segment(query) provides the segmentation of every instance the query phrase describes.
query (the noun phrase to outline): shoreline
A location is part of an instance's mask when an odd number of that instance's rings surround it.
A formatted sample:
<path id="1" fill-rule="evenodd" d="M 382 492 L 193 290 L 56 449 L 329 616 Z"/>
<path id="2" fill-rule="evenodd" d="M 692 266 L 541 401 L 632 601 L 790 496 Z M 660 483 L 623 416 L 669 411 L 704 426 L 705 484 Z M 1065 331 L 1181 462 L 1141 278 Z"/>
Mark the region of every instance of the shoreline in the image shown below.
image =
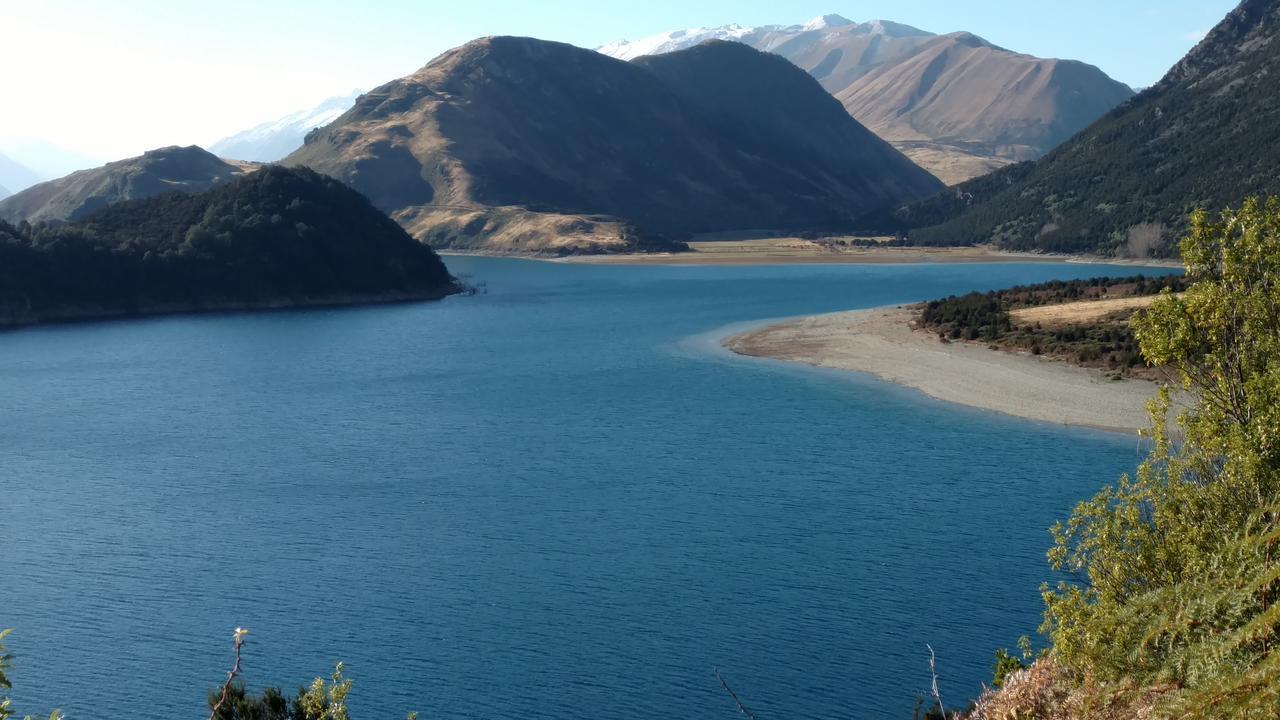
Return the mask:
<path id="1" fill-rule="evenodd" d="M 1002 251 L 983 247 L 916 248 L 910 247 L 851 248 L 830 249 L 805 241 L 777 240 L 750 240 L 746 241 L 707 241 L 690 243 L 692 251 L 677 253 L 610 253 L 557 256 L 479 251 L 439 250 L 441 257 L 496 257 L 575 265 L 660 266 L 725 266 L 924 264 L 1035 263 L 1062 263 L 1164 268 L 1181 268 L 1181 262 L 1174 260 L 1113 258 L 1083 255 L 1068 255 Z"/>
<path id="2" fill-rule="evenodd" d="M 395 291 L 372 293 L 346 293 L 323 297 L 246 301 L 215 299 L 202 303 L 156 303 L 136 309 L 116 307 L 65 307 L 39 314 L 0 316 L 0 334 L 36 328 L 105 323 L 179 316 L 229 315 L 255 313 L 285 313 L 297 311 L 370 307 L 441 301 L 452 296 L 465 294 L 465 287 L 455 281 L 446 287 L 420 291 Z"/>
<path id="3" fill-rule="evenodd" d="M 943 343 L 933 334 L 913 328 L 914 312 L 904 305 L 792 319 L 723 338 L 722 346 L 739 355 L 805 364 L 817 367 L 870 374 L 889 382 L 915 389 L 935 399 L 1040 422 L 1132 434 L 1150 426 L 1145 403 L 1156 394 L 1156 385 L 1152 381 L 1129 379 L 1113 380 L 1100 371 L 1042 357 L 1012 353 L 964 343 Z"/>

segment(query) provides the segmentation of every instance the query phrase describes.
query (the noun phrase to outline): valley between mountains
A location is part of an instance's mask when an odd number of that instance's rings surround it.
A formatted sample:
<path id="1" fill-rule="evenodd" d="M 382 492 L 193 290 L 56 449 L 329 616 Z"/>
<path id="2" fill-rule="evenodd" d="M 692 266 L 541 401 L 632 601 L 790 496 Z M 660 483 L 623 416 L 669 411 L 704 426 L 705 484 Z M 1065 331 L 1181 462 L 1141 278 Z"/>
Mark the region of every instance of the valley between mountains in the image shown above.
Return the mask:
<path id="1" fill-rule="evenodd" d="M 1220 117 L 1269 118 L 1277 63 L 1274 7 L 1247 1 L 1156 85 L 1136 96 L 1083 63 L 1041 60 L 1007 51 L 964 32 L 939 35 L 887 21 L 859 23 L 828 15 L 801 26 L 711 28 L 588 49 L 530 38 L 489 36 L 450 50 L 405 77 L 258 128 L 217 147 L 276 162 L 222 158 L 198 147 L 168 147 L 23 188 L 0 202 L 12 244 L 55 235 L 72 246 L 86 236 L 38 228 L 87 223 L 117 203 L 212 190 L 277 165 L 311 169 L 354 189 L 416 240 L 438 251 L 542 257 L 591 256 L 717 257 L 713 243 L 725 240 L 785 244 L 787 252 L 759 255 L 781 262 L 855 262 L 897 258 L 968 259 L 1002 253 L 1052 253 L 1127 261 L 1168 260 L 1193 208 L 1220 210 L 1253 195 L 1280 191 L 1275 121 L 1218 126 Z M 1005 148 L 986 157 L 1018 162 L 948 189 L 916 151 L 944 143 L 950 149 Z M 285 158 L 275 158 L 304 127 L 317 123 Z M 177 232 L 204 221 L 167 217 Z"/>
<path id="2" fill-rule="evenodd" d="M 66 0 L 5 9 L 11 110 L 0 118 L 0 489 L 5 502 L 0 625 L 0 720 L 30 709 L 90 717 L 322 720 L 471 717 L 908 717 L 930 720 L 1275 720 L 1280 717 L 1280 55 L 1280 0 L 1184 0 L 1136 10 L 1121 2 L 1066 5 L 893 3 L 904 21 L 973 24 L 976 32 L 827 14 L 797 25 L 711 25 L 596 45 L 620 30 L 722 22 L 687 4 L 582 8 L 430 2 L 166 4 Z M 1034 56 L 990 41 L 1082 53 L 1146 88 L 1136 91 L 1085 60 Z M 112 153 L 91 159 L 60 144 L 83 142 Z M 37 128 L 51 139 L 8 136 L 13 127 Z M 756 21 L 770 4 L 738 4 Z"/>

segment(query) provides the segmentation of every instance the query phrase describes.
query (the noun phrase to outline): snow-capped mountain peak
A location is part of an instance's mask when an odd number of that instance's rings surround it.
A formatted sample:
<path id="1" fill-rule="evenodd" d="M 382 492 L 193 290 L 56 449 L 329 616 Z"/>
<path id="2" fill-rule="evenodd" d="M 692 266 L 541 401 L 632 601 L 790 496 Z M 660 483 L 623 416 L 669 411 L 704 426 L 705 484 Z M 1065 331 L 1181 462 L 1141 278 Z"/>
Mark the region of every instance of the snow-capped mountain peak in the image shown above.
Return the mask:
<path id="1" fill-rule="evenodd" d="M 856 25 L 857 23 L 842 16 L 837 14 L 827 14 L 815 18 L 811 20 L 803 26 L 803 30 L 810 31 L 828 29 Z"/>
<path id="2" fill-rule="evenodd" d="M 784 43 L 806 33 L 815 33 L 819 36 L 836 35 L 878 35 L 896 38 L 932 36 L 932 34 L 907 25 L 881 20 L 875 20 L 860 24 L 838 14 L 828 14 L 817 17 L 802 25 L 769 25 L 752 27 L 736 24 L 688 29 L 659 34 L 633 41 L 619 41 L 600 46 L 597 51 L 618 59 L 628 61 L 642 56 L 669 53 L 692 47 L 710 40 L 738 41 L 771 52 Z"/>
<path id="3" fill-rule="evenodd" d="M 211 144 L 209 149 L 219 156 L 251 161 L 272 162 L 281 159 L 302 145 L 303 139 L 310 130 L 331 123 L 353 106 L 361 91 L 355 91 L 348 95 L 330 98 L 313 108 L 298 111 L 273 121 L 269 121 Z"/>
<path id="4" fill-rule="evenodd" d="M 352 107 L 355 101 L 360 96 L 360 91 L 355 91 L 349 95 L 330 98 L 314 108 L 298 111 L 272 122 L 266 123 L 248 132 L 263 134 L 277 132 L 290 126 L 298 126 L 310 130 L 330 123 Z"/>
<path id="5" fill-rule="evenodd" d="M 908 25 L 877 19 L 858 25 L 856 31 L 860 33 L 879 35 L 898 38 L 906 37 L 929 36 L 933 34 Z"/>
<path id="6" fill-rule="evenodd" d="M 717 27 L 704 27 L 680 30 L 651 36 L 634 41 L 619 41 L 607 44 L 597 48 L 597 52 L 622 60 L 632 60 L 639 57 L 672 52 L 694 46 L 710 40 L 738 41 L 758 29 L 737 24 L 731 24 Z"/>

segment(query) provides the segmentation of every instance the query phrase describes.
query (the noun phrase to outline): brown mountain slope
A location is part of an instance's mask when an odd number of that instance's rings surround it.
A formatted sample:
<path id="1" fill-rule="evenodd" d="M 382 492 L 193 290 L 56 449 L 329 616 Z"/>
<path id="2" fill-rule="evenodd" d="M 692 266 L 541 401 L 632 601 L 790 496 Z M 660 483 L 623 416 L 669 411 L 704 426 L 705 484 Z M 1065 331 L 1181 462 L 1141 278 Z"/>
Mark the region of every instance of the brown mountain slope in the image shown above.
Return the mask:
<path id="1" fill-rule="evenodd" d="M 1129 255 L 1170 254 L 1186 229 L 1188 215 L 1198 207 L 1214 212 L 1242 203 L 1248 196 L 1280 194 L 1280 13 L 1280 0 L 1245 0 L 1157 84 L 1111 112 L 1037 162 L 1014 166 L 899 210 L 900 219 L 912 227 L 911 239 L 918 244 L 953 245 L 994 242 L 1008 249 Z"/>
<path id="2" fill-rule="evenodd" d="M 199 147 L 168 147 L 146 152 L 141 156 L 113 162 L 99 168 L 79 171 L 65 177 L 35 185 L 0 202 L 0 218 L 9 222 L 55 222 L 80 220 L 102 207 L 126 200 L 140 199 L 171 191 L 201 191 L 240 176 L 253 169 L 252 165 L 224 161 Z"/>
<path id="3" fill-rule="evenodd" d="M 764 51 L 779 54 L 806 70 L 843 103 L 851 115 L 950 185 L 1015 162 L 1038 158 L 1134 94 L 1131 89 L 1094 67 L 1079 62 L 1036 58 L 999 48 L 967 32 L 937 35 L 904 25 L 883 21 L 854 23 L 838 16 L 827 16 L 803 26 L 770 26 L 751 30 L 731 29 L 719 33 Z M 661 38 L 606 46 L 600 51 L 624 58 L 642 49 L 665 52 L 719 31 L 712 29 L 655 42 Z"/>
<path id="4" fill-rule="evenodd" d="M 351 111 L 308 137 L 305 146 L 285 159 L 285 164 L 309 166 L 353 185 L 417 236 L 435 246 L 501 252 L 559 253 L 669 248 L 690 233 L 743 229 L 851 228 L 894 198 L 915 198 L 939 188 L 937 181 L 852 119 L 813 79 L 781 59 L 732 43 L 713 43 L 655 61 L 626 63 L 568 45 L 525 38 L 499 37 L 479 40 L 444 54 L 421 70 L 362 96 Z"/>
<path id="5" fill-rule="evenodd" d="M 837 94 L 874 70 L 907 61 L 938 36 L 910 26 L 884 21 L 853 23 L 836 16 L 829 16 L 806 26 L 772 27 L 763 28 L 743 38 L 744 43 L 761 50 L 781 55 L 809 72 L 832 94 Z"/>
<path id="6" fill-rule="evenodd" d="M 836 94 L 847 109 L 867 126 L 920 161 L 932 152 L 950 156 L 950 164 L 933 162 L 932 170 L 950 180 L 980 174 L 1012 162 L 1036 159 L 1133 95 L 1128 87 L 1110 80 L 1098 68 L 1072 61 L 1036 58 L 999 49 L 966 32 L 932 38 L 907 60 L 878 67 Z"/>

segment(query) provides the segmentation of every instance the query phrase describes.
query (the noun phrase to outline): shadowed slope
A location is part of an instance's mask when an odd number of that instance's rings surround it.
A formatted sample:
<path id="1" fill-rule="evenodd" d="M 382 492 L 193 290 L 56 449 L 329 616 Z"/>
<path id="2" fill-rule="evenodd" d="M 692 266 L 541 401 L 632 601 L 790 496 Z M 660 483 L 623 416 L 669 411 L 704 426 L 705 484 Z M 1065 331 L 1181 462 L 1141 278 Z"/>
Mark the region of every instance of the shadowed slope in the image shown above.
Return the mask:
<path id="1" fill-rule="evenodd" d="M 1133 255 L 1172 251 L 1172 241 L 1184 232 L 1187 215 L 1199 206 L 1213 211 L 1241 203 L 1247 196 L 1280 193 L 1280 65 L 1280 3 L 1276 0 L 1245 0 L 1159 83 L 1098 121 L 1040 161 L 966 183 L 958 189 L 901 209 L 902 218 L 919 229 L 910 233 L 914 241 L 926 244 L 961 244 L 995 242 L 1009 249 L 1115 253 Z"/>
<path id="2" fill-rule="evenodd" d="M 98 168 L 79 171 L 65 177 L 35 185 L 0 202 L 0 218 L 13 223 L 22 222 L 73 221 L 85 218 L 95 211 L 120 201 L 140 199 L 171 191 L 200 191 L 236 178 L 252 170 L 253 166 L 242 163 L 227 162 L 196 146 L 182 147 L 175 146 L 148 151 L 141 156 L 113 162 Z"/>
<path id="3" fill-rule="evenodd" d="M 855 118 L 950 185 L 1018 161 L 1036 159 L 1134 94 L 1131 89 L 1094 67 L 1079 62 L 1037 58 L 1005 50 L 967 32 L 938 35 L 887 20 L 856 23 L 839 16 L 823 16 L 805 25 L 750 28 L 731 26 L 673 33 L 632 43 L 616 43 L 601 48 L 601 52 L 628 59 L 640 52 L 665 53 L 688 47 L 706 37 L 720 37 L 783 56 L 815 77 Z"/>
<path id="4" fill-rule="evenodd" d="M 567 45 L 524 38 L 499 37 L 480 40 L 448 52 L 418 72 L 367 93 L 341 119 L 309 135 L 305 146 L 284 161 L 290 165 L 305 165 L 350 183 L 419 237 L 437 246 L 506 252 L 555 252 L 666 249 L 689 233 L 752 228 L 852 227 L 887 201 L 923 196 L 940 184 L 849 118 L 818 84 L 802 72 L 765 54 L 722 42 L 694 49 L 658 63 L 627 63 Z M 736 80 L 742 76 L 768 78 L 768 87 Z M 708 88 L 718 93 L 714 104 L 704 100 Z M 773 102 L 782 91 L 788 102 Z M 813 138 L 830 141 L 819 148 Z"/>
<path id="5" fill-rule="evenodd" d="M 201 193 L 173 193 L 113 205 L 80 222 L 17 228 L 0 221 L 0 326 L 51 321 L 179 312 L 334 305 L 443 297 L 459 289 L 436 253 L 419 243 L 357 193 L 335 181 L 309 171 L 272 167 Z"/>

